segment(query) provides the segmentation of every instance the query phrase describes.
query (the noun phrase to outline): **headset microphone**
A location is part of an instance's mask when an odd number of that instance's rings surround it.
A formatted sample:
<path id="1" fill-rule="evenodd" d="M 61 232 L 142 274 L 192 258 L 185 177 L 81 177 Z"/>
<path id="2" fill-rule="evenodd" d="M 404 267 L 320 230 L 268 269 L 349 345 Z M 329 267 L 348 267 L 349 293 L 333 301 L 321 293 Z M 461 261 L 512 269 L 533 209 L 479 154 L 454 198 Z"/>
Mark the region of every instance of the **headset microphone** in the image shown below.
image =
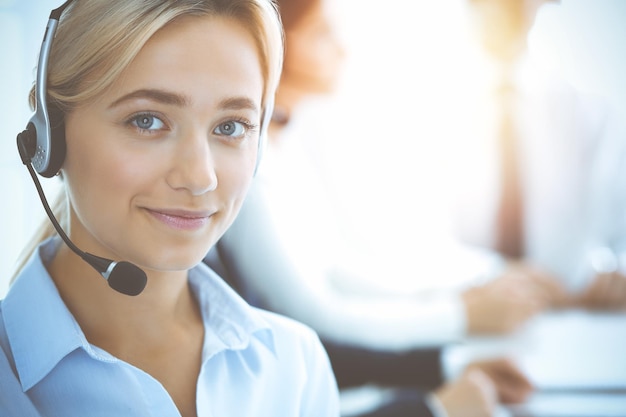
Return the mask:
<path id="1" fill-rule="evenodd" d="M 28 130 L 18 134 L 17 140 L 19 152 L 23 162 L 27 167 L 37 189 L 40 198 L 47 214 L 54 227 L 60 236 L 69 248 L 100 273 L 107 281 L 110 287 L 123 294 L 134 296 L 140 294 L 146 286 L 147 278 L 145 272 L 135 265 L 125 261 L 119 262 L 97 256 L 80 250 L 69 238 L 62 229 L 51 210 L 48 203 L 40 183 L 30 161 L 31 152 L 29 150 L 35 143 Z"/>
<path id="2" fill-rule="evenodd" d="M 47 65 L 52 42 L 58 22 L 63 11 L 73 0 L 68 0 L 61 6 L 51 12 L 41 48 L 37 73 L 36 94 L 36 113 L 31 117 L 26 130 L 17 135 L 17 144 L 22 162 L 26 165 L 34 182 L 45 210 L 57 232 L 69 248 L 100 273 L 107 281 L 110 287 L 121 293 L 132 296 L 140 294 L 146 286 L 147 278 L 145 272 L 135 265 L 125 261 L 117 262 L 85 252 L 76 247 L 59 225 L 49 206 L 35 170 L 44 177 L 53 177 L 59 170 L 65 156 L 65 144 L 64 125 L 61 111 L 55 108 L 48 109 L 46 97 Z"/>

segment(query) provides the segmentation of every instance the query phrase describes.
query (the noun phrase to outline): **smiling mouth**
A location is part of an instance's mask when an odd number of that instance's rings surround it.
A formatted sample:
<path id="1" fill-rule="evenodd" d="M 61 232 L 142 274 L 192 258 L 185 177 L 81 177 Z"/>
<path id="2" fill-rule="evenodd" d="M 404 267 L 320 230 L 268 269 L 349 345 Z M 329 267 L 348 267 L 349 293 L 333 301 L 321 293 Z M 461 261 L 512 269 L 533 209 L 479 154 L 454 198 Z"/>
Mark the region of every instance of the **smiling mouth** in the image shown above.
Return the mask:
<path id="1" fill-rule="evenodd" d="M 174 211 L 162 211 L 146 209 L 151 216 L 160 222 L 174 229 L 191 231 L 200 229 L 208 223 L 213 214 L 213 213 L 202 212 Z"/>

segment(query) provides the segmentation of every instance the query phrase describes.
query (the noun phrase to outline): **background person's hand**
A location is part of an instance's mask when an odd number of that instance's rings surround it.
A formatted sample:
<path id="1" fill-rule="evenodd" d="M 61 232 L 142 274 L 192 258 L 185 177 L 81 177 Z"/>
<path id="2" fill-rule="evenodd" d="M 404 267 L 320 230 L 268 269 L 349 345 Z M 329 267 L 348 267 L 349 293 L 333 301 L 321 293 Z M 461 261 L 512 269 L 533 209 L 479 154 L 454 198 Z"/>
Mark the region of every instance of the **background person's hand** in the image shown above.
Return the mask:
<path id="1" fill-rule="evenodd" d="M 568 296 L 564 288 L 556 278 L 536 268 L 521 262 L 509 263 L 507 268 L 500 277 L 481 286 L 470 288 L 461 295 L 466 308 L 469 334 L 503 334 L 512 332 L 538 313 L 548 309 L 568 305 Z"/>
<path id="2" fill-rule="evenodd" d="M 555 308 L 566 307 L 570 304 L 571 297 L 561 281 L 555 276 L 530 264 L 523 262 L 514 262 L 509 264 L 505 274 L 517 276 L 517 279 L 527 279 L 534 288 L 537 294 L 544 303 L 545 308 Z"/>
<path id="3" fill-rule="evenodd" d="M 507 358 L 496 358 L 498 359 L 481 360 L 470 363 L 466 369 L 479 369 L 489 377 L 493 383 L 497 392 L 499 401 L 503 403 L 520 403 L 524 401 L 533 390 L 533 386 L 529 380 L 515 364 L 513 361 Z"/>
<path id="4" fill-rule="evenodd" d="M 493 416 L 495 408 L 497 404 L 497 392 L 493 382 L 484 372 L 477 368 L 467 369 L 457 380 L 446 384 L 433 393 L 438 399 L 449 417 L 486 417 Z"/>
<path id="5" fill-rule="evenodd" d="M 533 286 L 523 280 L 502 277 L 478 287 L 474 287 L 467 290 L 462 294 L 467 316 L 467 334 L 503 334 L 512 332 L 536 314 L 545 308 L 545 303 L 539 296 Z"/>
<path id="6" fill-rule="evenodd" d="M 593 309 L 622 310 L 626 309 L 626 276 L 617 272 L 605 273 L 596 275 L 595 277 L 585 290 L 578 296 L 576 304 L 582 307 Z"/>

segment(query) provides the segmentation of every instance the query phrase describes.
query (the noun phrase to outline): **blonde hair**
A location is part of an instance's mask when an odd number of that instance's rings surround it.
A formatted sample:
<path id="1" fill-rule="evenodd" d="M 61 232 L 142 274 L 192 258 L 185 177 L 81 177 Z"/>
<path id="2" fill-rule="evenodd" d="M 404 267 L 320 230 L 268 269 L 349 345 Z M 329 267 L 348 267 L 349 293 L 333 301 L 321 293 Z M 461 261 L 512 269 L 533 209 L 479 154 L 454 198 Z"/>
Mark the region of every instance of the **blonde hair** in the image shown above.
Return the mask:
<path id="1" fill-rule="evenodd" d="M 265 82 L 262 106 L 267 109 L 277 88 L 282 67 L 284 39 L 279 15 L 272 0 L 75 0 L 61 16 L 49 58 L 47 84 L 47 99 L 50 107 L 55 107 L 67 114 L 80 105 L 95 99 L 115 82 L 120 75 L 133 60 L 148 40 L 159 30 L 175 20 L 184 16 L 219 16 L 231 18 L 241 23 L 253 36 L 256 41 Z M 12 282 L 41 241 L 56 233 L 47 219 L 27 245 L 21 255 Z M 54 203 L 52 209 L 58 217 L 62 226 L 66 226 L 68 206 L 64 192 Z M 30 104 L 34 107 L 35 86 L 30 91 Z"/>

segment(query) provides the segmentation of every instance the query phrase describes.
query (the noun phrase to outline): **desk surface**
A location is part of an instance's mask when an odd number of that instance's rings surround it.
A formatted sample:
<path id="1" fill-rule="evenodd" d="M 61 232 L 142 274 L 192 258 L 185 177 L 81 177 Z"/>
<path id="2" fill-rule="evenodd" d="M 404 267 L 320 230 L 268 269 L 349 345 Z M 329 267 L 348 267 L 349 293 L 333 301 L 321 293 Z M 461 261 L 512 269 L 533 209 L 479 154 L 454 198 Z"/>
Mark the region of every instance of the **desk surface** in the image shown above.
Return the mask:
<path id="1" fill-rule="evenodd" d="M 593 313 L 577 310 L 544 314 L 529 322 L 527 326 L 511 337 L 501 338 L 472 338 L 458 348 L 467 359 L 504 355 L 513 357 L 538 390 L 526 403 L 508 408 L 516 416 L 626 417 L 626 313 Z"/>
<path id="2" fill-rule="evenodd" d="M 508 414 L 513 417 L 626 417 L 626 393 L 580 393 L 576 394 L 568 393 L 545 393 L 539 392 L 535 394 L 524 404 L 507 407 L 502 415 Z"/>

